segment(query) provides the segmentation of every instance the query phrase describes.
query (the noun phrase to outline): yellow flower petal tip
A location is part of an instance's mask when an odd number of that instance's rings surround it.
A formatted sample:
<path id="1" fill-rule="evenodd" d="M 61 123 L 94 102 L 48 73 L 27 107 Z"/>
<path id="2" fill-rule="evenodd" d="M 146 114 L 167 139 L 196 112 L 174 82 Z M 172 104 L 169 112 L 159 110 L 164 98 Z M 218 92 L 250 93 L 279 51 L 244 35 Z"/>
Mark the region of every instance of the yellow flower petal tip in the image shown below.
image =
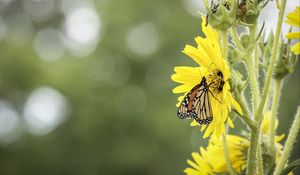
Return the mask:
<path id="1" fill-rule="evenodd" d="M 291 25 L 299 28 L 300 26 L 300 6 L 297 6 L 294 11 L 290 13 L 286 16 L 287 20 L 285 22 Z M 300 38 L 300 32 L 291 32 L 286 35 L 286 38 L 291 39 L 295 39 L 299 40 Z M 292 46 L 291 50 L 294 54 L 299 55 L 300 53 L 300 42 L 298 42 L 293 46 Z"/>

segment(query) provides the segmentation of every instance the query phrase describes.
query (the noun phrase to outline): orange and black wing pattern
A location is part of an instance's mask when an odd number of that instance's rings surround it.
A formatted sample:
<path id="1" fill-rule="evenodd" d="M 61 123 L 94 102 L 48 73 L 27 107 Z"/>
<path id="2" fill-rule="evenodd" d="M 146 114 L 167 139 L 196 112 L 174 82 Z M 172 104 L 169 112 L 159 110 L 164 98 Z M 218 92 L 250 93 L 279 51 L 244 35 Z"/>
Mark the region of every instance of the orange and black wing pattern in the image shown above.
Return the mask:
<path id="1" fill-rule="evenodd" d="M 203 76 L 201 83 L 196 85 L 184 98 L 180 105 L 178 109 L 178 114 L 177 114 L 180 119 L 194 119 L 200 124 L 208 124 L 212 121 L 213 117 L 210 100 L 209 95 L 209 88 L 206 82 L 206 78 L 204 77 Z"/>

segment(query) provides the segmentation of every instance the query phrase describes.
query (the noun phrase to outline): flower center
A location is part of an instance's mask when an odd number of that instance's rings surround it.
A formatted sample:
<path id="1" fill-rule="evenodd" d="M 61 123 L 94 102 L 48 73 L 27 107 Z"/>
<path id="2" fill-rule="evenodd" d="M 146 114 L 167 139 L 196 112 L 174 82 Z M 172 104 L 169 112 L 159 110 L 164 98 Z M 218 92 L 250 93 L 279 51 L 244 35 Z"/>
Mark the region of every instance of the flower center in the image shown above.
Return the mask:
<path id="1" fill-rule="evenodd" d="M 207 77 L 207 81 L 209 85 L 209 87 L 213 89 L 214 91 L 216 90 L 220 92 L 223 90 L 224 83 L 225 83 L 224 79 L 223 74 L 220 70 L 218 70 L 210 72 L 208 76 Z"/>

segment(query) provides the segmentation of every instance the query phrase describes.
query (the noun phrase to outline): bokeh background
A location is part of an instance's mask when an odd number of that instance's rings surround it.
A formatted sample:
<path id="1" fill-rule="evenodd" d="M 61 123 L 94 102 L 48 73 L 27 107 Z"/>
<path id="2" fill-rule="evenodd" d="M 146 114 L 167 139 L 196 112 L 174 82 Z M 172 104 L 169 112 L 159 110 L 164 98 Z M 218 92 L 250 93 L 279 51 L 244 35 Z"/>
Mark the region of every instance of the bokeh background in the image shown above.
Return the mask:
<path id="1" fill-rule="evenodd" d="M 198 11 L 204 11 L 200 0 L 149 1 L 133 0 L 81 0 L 0 0 L 0 175 L 40 174 L 51 175 L 55 174 L 90 175 L 99 174 L 112 175 L 116 174 L 141 175 L 177 175 L 181 174 L 192 151 L 197 151 L 200 145 L 207 144 L 198 128 L 191 128 L 188 121 L 179 120 L 176 115 L 177 96 L 170 92 L 177 85 L 169 79 L 175 65 L 196 65 L 181 52 L 186 43 L 194 44 L 193 38 L 201 33 L 201 21 Z M 297 70 L 285 80 L 279 112 L 280 124 L 277 133 L 287 133 L 299 101 L 299 64 Z M 270 11 L 264 15 L 267 22 L 268 31 L 273 29 L 276 18 Z M 242 128 L 243 124 L 236 120 L 235 124 L 237 128 Z M 298 142 L 293 155 L 299 155 Z M 287 5 L 291 10 L 295 5 Z M 269 9 L 274 10 L 271 5 Z"/>

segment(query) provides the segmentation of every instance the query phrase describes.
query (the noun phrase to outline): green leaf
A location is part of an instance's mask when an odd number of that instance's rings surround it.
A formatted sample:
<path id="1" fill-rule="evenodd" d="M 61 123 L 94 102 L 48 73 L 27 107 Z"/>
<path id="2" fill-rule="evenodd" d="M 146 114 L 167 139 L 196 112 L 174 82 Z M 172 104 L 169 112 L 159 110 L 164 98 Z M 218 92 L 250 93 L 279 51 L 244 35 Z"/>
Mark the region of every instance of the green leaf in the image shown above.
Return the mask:
<path id="1" fill-rule="evenodd" d="M 298 166 L 300 166 L 300 159 L 298 159 L 294 161 L 289 163 L 285 168 L 281 174 L 281 175 L 285 175 L 292 171 Z"/>

